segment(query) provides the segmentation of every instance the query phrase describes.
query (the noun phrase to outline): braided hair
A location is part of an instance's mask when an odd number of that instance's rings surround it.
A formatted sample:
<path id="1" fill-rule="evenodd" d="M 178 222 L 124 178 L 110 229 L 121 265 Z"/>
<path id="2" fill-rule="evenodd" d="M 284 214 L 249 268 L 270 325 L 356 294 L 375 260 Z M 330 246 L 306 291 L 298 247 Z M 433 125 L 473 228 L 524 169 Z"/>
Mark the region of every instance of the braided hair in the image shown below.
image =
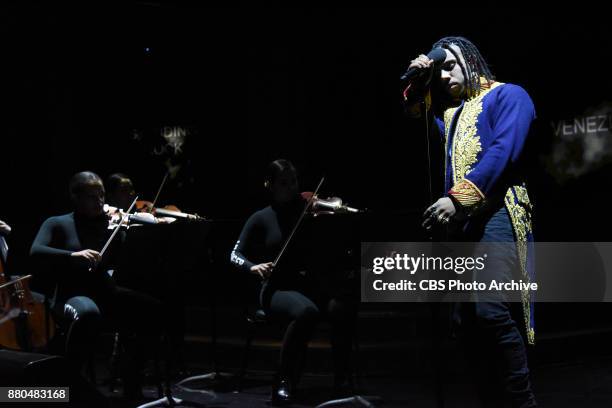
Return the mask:
<path id="1" fill-rule="evenodd" d="M 477 96 L 481 90 L 481 82 L 480 78 L 482 77 L 486 80 L 489 87 L 495 79 L 486 62 L 477 48 L 471 41 L 463 37 L 445 37 L 434 43 L 433 48 L 444 48 L 453 54 L 461 68 L 466 81 L 466 95 L 467 99 Z M 465 65 L 461 63 L 459 56 L 454 49 L 449 46 L 456 45 L 462 53 Z"/>

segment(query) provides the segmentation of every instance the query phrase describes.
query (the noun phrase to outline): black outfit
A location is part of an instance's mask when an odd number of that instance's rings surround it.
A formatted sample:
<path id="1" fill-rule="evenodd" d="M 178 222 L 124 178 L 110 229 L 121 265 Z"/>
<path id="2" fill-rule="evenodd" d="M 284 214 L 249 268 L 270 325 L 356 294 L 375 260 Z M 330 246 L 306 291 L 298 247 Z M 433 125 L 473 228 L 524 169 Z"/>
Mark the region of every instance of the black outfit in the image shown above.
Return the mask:
<path id="1" fill-rule="evenodd" d="M 332 348 L 336 379 L 336 383 L 343 382 L 347 377 L 349 365 L 352 334 L 357 307 L 352 302 L 329 295 L 316 277 L 316 265 L 308 265 L 309 253 L 316 250 L 312 242 L 299 238 L 299 230 L 288 249 L 268 280 L 263 283 L 260 294 L 261 305 L 270 316 L 288 322 L 281 351 L 279 369 L 279 378 L 296 381 L 299 374 L 301 362 L 309 340 L 316 325 L 322 317 L 327 317 L 332 325 Z M 250 268 L 256 264 L 274 261 L 287 237 L 293 228 L 306 202 L 299 195 L 294 201 L 283 205 L 274 204 L 256 212 L 248 219 L 231 254 L 231 262 L 245 272 L 250 272 Z"/>
<path id="2" fill-rule="evenodd" d="M 108 229 L 108 219 L 104 216 L 91 219 L 71 213 L 65 215 L 48 218 L 42 225 L 33 243 L 30 254 L 42 274 L 40 278 L 54 283 L 55 291 L 52 300 L 52 308 L 67 328 L 66 355 L 77 367 L 81 367 L 92 351 L 102 323 L 107 323 L 120 332 L 124 347 L 132 361 L 124 359 L 125 365 L 123 375 L 127 387 L 136 386 L 139 368 L 144 362 L 144 352 L 146 347 L 155 343 L 144 340 L 148 337 L 158 340 L 161 332 L 159 322 L 160 306 L 157 300 L 145 294 L 117 286 L 108 272 L 110 270 L 116 271 L 120 263 L 120 249 L 124 233 L 120 232 L 96 269 L 91 271 L 81 258 L 72 257 L 71 253 L 86 249 L 101 250 L 112 231 Z"/>

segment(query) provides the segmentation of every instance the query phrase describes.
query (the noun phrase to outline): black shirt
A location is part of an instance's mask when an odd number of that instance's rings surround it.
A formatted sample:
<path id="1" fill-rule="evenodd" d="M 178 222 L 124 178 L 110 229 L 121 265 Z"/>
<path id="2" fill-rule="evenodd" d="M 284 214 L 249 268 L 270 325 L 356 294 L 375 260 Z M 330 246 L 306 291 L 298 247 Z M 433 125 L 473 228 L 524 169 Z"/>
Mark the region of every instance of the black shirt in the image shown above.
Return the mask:
<path id="1" fill-rule="evenodd" d="M 273 262 L 278 255 L 285 241 L 290 234 L 307 202 L 299 195 L 294 201 L 281 205 L 273 204 L 254 213 L 246 222 L 231 254 L 231 262 L 241 270 L 249 271 L 252 266 L 260 263 Z M 281 272 L 286 276 L 291 272 L 296 272 L 303 268 L 304 263 L 299 237 L 290 243 L 278 266 L 287 272 Z"/>
<path id="2" fill-rule="evenodd" d="M 123 240 L 124 235 L 121 231 L 108 249 L 96 270 L 90 271 L 86 263 L 81 259 L 70 256 L 74 252 L 89 249 L 100 251 L 113 231 L 108 228 L 108 220 L 105 215 L 94 218 L 86 218 L 74 213 L 70 213 L 65 215 L 50 217 L 43 223 L 33 243 L 30 253 L 38 271 L 42 272 L 43 279 L 53 282 L 57 290 L 54 303 L 62 303 L 73 296 L 81 295 L 95 298 L 103 295 L 113 288 L 114 283 L 107 270 L 116 268 L 119 257 L 119 241 Z"/>

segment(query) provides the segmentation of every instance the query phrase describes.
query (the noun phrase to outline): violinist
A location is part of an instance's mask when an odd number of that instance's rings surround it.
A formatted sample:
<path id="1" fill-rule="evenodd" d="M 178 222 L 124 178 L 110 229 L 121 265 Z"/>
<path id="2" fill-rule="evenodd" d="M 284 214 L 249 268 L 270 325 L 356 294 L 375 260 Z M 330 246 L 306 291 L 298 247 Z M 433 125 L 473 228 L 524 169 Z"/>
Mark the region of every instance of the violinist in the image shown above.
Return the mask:
<path id="1" fill-rule="evenodd" d="M 106 190 L 106 195 L 107 211 L 112 212 L 115 218 L 120 218 L 123 211 L 128 209 L 136 197 L 135 187 L 132 181 L 127 175 L 120 173 L 114 173 L 108 177 L 105 184 Z M 131 225 L 140 224 L 150 224 L 167 223 L 166 219 L 159 217 L 155 217 L 150 211 L 152 207 L 152 203 L 145 201 L 137 201 L 136 206 L 136 213 L 129 216 Z"/>
<path id="2" fill-rule="evenodd" d="M 169 355 L 179 370 L 185 369 L 182 353 L 184 346 L 185 322 L 185 306 L 180 289 L 183 284 L 178 278 L 179 274 L 175 268 L 172 255 L 164 250 L 170 247 L 167 238 L 174 235 L 164 228 L 158 229 L 157 225 L 167 225 L 173 223 L 177 218 L 156 216 L 152 213 L 156 210 L 152 202 L 141 200 L 136 202 L 136 213 L 130 216 L 130 225 L 156 225 L 143 231 L 132 227 L 127 233 L 125 245 L 130 254 L 128 264 L 129 274 L 122 274 L 120 284 L 150 294 L 161 301 L 165 315 L 161 318 L 166 321 L 165 326 L 170 346 Z M 136 197 L 134 184 L 128 175 L 121 173 L 113 173 L 106 180 L 107 204 L 115 208 L 127 209 Z"/>
<path id="3" fill-rule="evenodd" d="M 353 324 L 357 309 L 347 302 L 328 296 L 306 268 L 306 251 L 298 249 L 288 253 L 276 270 L 273 262 L 304 209 L 307 202 L 299 192 L 296 169 L 290 161 L 279 159 L 269 164 L 265 185 L 270 194 L 272 204 L 254 213 L 247 221 L 231 254 L 231 263 L 243 271 L 261 277 L 262 285 L 260 294 L 261 306 L 269 316 L 289 323 L 284 336 L 280 357 L 278 377 L 272 393 L 272 403 L 283 403 L 291 400 L 309 340 L 317 324 L 323 316 L 332 322 L 332 344 L 335 374 L 334 384 L 338 392 L 351 384 L 348 376 Z"/>
<path id="4" fill-rule="evenodd" d="M 157 208 L 153 202 L 142 200 L 136 201 L 136 213 L 130 216 L 130 220 L 134 223 L 149 224 L 169 224 L 178 220 L 199 221 L 205 219 L 195 214 L 191 214 L 182 212 L 174 205 L 167 205 L 162 208 Z M 127 175 L 120 173 L 115 173 L 108 177 L 106 182 L 107 192 L 107 204 L 112 208 L 124 210 L 128 208 L 136 196 L 134 185 L 132 181 Z M 159 191 L 164 187 L 166 179 L 165 177 Z"/>
<path id="5" fill-rule="evenodd" d="M 69 189 L 74 208 L 74 212 L 48 218 L 42 225 L 32 245 L 30 254 L 43 278 L 51 279 L 56 289 L 52 299 L 52 309 L 67 328 L 65 351 L 67 357 L 79 370 L 91 354 L 100 330 L 100 324 L 103 319 L 120 332 L 123 344 L 128 356 L 122 359 L 123 364 L 121 368 L 125 395 L 136 399 L 141 392 L 139 370 L 144 363 L 143 349 L 159 336 L 159 324 L 156 319 L 159 313 L 159 302 L 147 295 L 117 286 L 113 280 L 112 275 L 120 265 L 123 231 L 119 233 L 102 258 L 100 251 L 113 231 L 109 227 L 109 219 L 104 211 L 105 188 L 99 176 L 91 172 L 79 172 L 72 177 Z"/>
<path id="6" fill-rule="evenodd" d="M 127 210 L 136 196 L 135 188 L 131 179 L 123 173 L 114 173 L 107 178 L 106 181 L 105 186 L 107 190 L 106 199 L 107 204 L 120 209 Z"/>

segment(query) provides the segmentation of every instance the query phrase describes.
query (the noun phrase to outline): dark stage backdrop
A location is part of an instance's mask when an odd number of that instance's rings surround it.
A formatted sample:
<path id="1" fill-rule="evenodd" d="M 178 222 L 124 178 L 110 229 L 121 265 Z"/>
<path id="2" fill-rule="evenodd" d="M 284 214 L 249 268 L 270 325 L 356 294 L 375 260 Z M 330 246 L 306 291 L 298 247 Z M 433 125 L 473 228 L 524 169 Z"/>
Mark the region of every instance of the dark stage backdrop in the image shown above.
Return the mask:
<path id="1" fill-rule="evenodd" d="M 170 152 L 161 152 L 163 128 L 172 135 L 182 128 L 188 137 L 172 164 L 182 166 L 159 200 L 209 217 L 241 219 L 266 203 L 261 180 L 267 162 L 280 156 L 294 161 L 302 174 L 302 189 L 313 189 L 321 174 L 328 176 L 324 191 L 338 195 L 356 206 L 390 214 L 422 211 L 428 204 L 426 150 L 421 124 L 408 122 L 402 113 L 398 78 L 413 57 L 427 52 L 434 41 L 445 35 L 465 35 L 477 44 L 500 81 L 523 85 L 534 99 L 540 122 L 535 146 L 541 159 L 533 167 L 530 191 L 536 204 L 536 231 L 538 240 L 607 240 L 610 223 L 607 213 L 610 163 L 610 68 L 612 61 L 608 45 L 612 32 L 606 16 L 594 12 L 533 15 L 509 10 L 427 9 L 211 9 L 169 5 L 163 2 L 126 2 L 121 6 L 70 7 L 19 2 L 18 6 L 3 3 L 0 15 L 0 46 L 2 119 L 0 133 L 1 184 L 0 217 L 13 225 L 14 267 L 19 269 L 38 226 L 48 216 L 69 211 L 67 181 L 74 172 L 90 169 L 104 176 L 120 171 L 131 176 L 143 198 L 151 200 L 167 167 Z M 419 229 L 416 223 L 405 229 Z"/>

